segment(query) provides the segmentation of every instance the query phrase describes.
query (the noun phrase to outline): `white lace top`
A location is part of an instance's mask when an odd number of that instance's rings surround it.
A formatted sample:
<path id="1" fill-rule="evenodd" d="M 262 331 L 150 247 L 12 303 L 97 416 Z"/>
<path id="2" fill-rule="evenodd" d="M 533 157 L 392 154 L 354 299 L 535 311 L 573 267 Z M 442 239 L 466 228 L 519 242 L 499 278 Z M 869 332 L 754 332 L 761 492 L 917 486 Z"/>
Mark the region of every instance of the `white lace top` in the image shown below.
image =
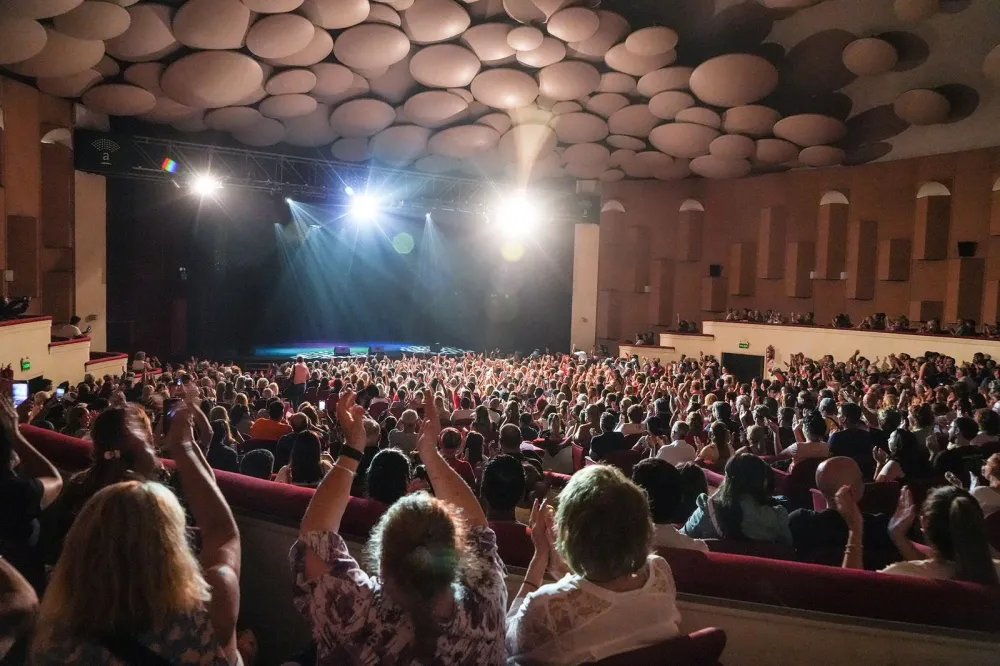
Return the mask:
<path id="1" fill-rule="evenodd" d="M 567 575 L 557 582 L 544 585 L 538 590 L 514 601 L 507 615 L 506 644 L 509 664 L 574 664 L 598 660 L 672 638 L 679 633 L 680 614 L 676 605 L 676 588 L 669 565 L 662 557 L 650 555 L 647 562 L 649 575 L 644 587 L 628 592 L 614 592 L 596 585 L 577 575 Z"/>

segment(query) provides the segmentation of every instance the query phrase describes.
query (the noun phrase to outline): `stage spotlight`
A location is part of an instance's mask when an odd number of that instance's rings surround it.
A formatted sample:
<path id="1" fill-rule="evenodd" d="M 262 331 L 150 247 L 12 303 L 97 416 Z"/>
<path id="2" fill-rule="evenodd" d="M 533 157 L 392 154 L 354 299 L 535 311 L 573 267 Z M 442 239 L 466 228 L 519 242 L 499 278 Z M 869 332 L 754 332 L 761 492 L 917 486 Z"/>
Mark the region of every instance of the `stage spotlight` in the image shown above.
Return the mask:
<path id="1" fill-rule="evenodd" d="M 501 231 L 505 235 L 512 238 L 524 237 L 533 231 L 539 220 L 539 212 L 537 206 L 525 196 L 524 192 L 502 199 L 494 215 Z"/>
<path id="2" fill-rule="evenodd" d="M 208 174 L 203 174 L 195 177 L 191 185 L 193 192 L 201 196 L 211 196 L 222 186 L 219 180 Z"/>
<path id="3" fill-rule="evenodd" d="M 287 197 L 284 199 L 285 203 L 290 205 L 293 204 L 293 200 L 290 198 Z"/>
<path id="4" fill-rule="evenodd" d="M 351 215 L 355 218 L 362 221 L 370 221 L 378 215 L 380 208 L 380 204 L 378 199 L 368 194 L 357 194 L 351 198 L 350 205 Z"/>
<path id="5" fill-rule="evenodd" d="M 349 196 L 354 197 L 355 193 L 354 189 L 351 186 L 347 185 L 349 186 L 345 186 L 345 193 Z"/>

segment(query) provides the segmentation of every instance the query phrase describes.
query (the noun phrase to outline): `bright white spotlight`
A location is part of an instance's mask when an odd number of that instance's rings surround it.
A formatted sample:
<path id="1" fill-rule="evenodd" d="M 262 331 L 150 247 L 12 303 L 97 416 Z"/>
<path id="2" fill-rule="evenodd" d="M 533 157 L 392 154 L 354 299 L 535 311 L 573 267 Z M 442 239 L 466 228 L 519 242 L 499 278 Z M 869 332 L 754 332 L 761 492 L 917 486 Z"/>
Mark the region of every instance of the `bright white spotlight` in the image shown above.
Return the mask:
<path id="1" fill-rule="evenodd" d="M 220 181 L 211 175 L 203 174 L 195 177 L 192 183 L 192 191 L 200 196 L 211 196 L 222 187 Z"/>
<path id="2" fill-rule="evenodd" d="M 520 238 L 528 235 L 535 229 L 539 221 L 540 215 L 538 207 L 522 193 L 503 199 L 500 203 L 495 214 L 495 218 L 499 226 L 501 233 L 511 238 Z"/>
<path id="3" fill-rule="evenodd" d="M 380 208 L 380 204 L 378 199 L 368 194 L 357 194 L 350 199 L 350 207 L 351 215 L 355 218 L 362 221 L 370 221 L 378 215 Z"/>
<path id="4" fill-rule="evenodd" d="M 355 194 L 355 190 L 349 185 L 345 187 L 345 193 L 349 196 L 353 197 Z"/>
<path id="5" fill-rule="evenodd" d="M 293 201 L 291 198 L 287 197 L 286 197 L 284 200 L 286 204 L 292 205 Z"/>

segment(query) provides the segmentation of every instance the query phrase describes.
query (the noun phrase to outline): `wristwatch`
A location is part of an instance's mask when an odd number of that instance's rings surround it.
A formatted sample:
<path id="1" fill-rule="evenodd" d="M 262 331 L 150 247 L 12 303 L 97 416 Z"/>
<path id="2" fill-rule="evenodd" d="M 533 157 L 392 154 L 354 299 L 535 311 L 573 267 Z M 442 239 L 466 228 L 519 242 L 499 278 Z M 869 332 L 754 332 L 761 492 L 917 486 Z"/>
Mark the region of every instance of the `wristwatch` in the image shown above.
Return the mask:
<path id="1" fill-rule="evenodd" d="M 345 444 L 346 445 L 342 446 L 339 452 L 339 456 L 344 456 L 352 459 L 358 462 L 361 462 L 363 458 L 363 453 L 355 449 L 350 446 Z"/>

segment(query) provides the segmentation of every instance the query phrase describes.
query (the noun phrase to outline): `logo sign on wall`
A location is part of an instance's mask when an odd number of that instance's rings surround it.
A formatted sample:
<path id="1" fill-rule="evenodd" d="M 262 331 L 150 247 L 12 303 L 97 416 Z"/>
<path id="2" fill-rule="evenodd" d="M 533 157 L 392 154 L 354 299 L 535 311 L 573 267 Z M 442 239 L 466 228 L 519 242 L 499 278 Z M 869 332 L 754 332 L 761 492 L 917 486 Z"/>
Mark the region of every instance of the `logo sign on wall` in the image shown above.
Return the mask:
<path id="1" fill-rule="evenodd" d="M 117 174 L 124 175 L 135 170 L 138 165 L 134 150 L 130 147 L 131 143 L 126 137 L 119 137 L 111 134 L 89 130 L 75 130 L 74 135 L 74 149 L 75 169 L 83 171 L 111 175 Z"/>

